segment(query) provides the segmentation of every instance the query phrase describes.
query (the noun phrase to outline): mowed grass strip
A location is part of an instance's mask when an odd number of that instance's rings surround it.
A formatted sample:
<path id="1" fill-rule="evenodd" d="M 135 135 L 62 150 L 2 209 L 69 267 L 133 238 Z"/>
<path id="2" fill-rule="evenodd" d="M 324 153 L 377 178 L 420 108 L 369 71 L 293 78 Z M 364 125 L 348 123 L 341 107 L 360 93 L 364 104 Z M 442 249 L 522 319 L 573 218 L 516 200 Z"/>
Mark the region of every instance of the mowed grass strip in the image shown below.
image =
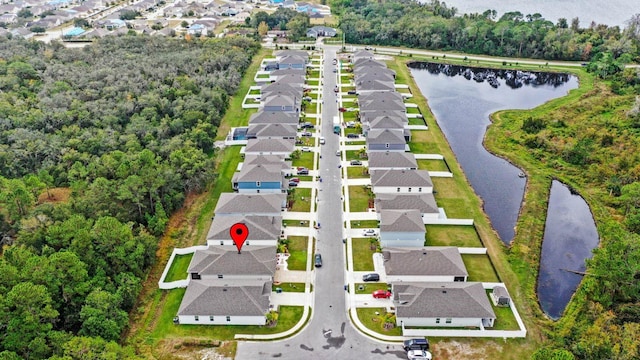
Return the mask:
<path id="1" fill-rule="evenodd" d="M 379 226 L 379 221 L 377 220 L 353 220 L 355 221 L 351 221 L 351 228 L 358 229 L 356 228 L 365 229 L 372 228 L 377 229 Z"/>
<path id="2" fill-rule="evenodd" d="M 361 166 L 351 166 L 347 168 L 347 172 L 348 178 L 352 179 L 359 178 L 369 178 L 368 168 Z"/>
<path id="3" fill-rule="evenodd" d="M 289 241 L 288 248 L 290 256 L 287 259 L 287 266 L 288 270 L 306 270 L 307 266 L 307 260 L 308 238 L 301 236 L 289 236 L 288 239 Z"/>
<path id="4" fill-rule="evenodd" d="M 417 154 L 439 154 L 440 152 L 438 145 L 433 138 L 433 133 L 428 130 L 415 130 L 411 132 L 411 141 L 409 142 L 409 146 L 412 153 Z"/>
<path id="5" fill-rule="evenodd" d="M 284 292 L 294 292 L 303 293 L 305 290 L 305 283 L 298 283 L 284 282 L 286 283 L 274 284 L 272 286 L 272 291 L 276 292 L 276 289 L 280 289 Z"/>
<path id="6" fill-rule="evenodd" d="M 354 271 L 374 271 L 374 265 L 372 256 L 376 253 L 377 245 L 377 241 L 373 238 L 352 238 L 352 243 L 353 263 Z M 372 240 L 374 245 L 372 251 Z"/>
<path id="7" fill-rule="evenodd" d="M 176 255 L 174 258 L 170 268 L 165 278 L 165 282 L 169 282 L 181 280 L 186 280 L 188 276 L 187 271 L 190 263 L 194 253 L 190 253 L 192 254 Z"/>
<path id="8" fill-rule="evenodd" d="M 296 212 L 309 212 L 311 208 L 311 188 L 296 188 L 291 191 L 290 196 L 292 196 L 294 201 L 292 206 L 291 211 Z"/>
<path id="9" fill-rule="evenodd" d="M 418 169 L 422 170 L 435 171 L 449 171 L 449 170 L 446 164 L 443 160 L 420 159 L 418 161 L 417 159 Z"/>
<path id="10" fill-rule="evenodd" d="M 386 319 L 387 313 L 384 308 L 357 308 L 357 313 L 358 317 L 364 326 L 371 330 L 381 334 L 392 336 L 402 336 L 402 327 L 395 327 L 388 330 L 384 328 L 384 324 Z M 395 324 L 395 317 L 393 317 L 393 321 Z"/>
<path id="11" fill-rule="evenodd" d="M 349 208 L 350 212 L 364 212 L 368 211 L 369 205 L 369 194 L 368 190 L 363 186 L 349 186 Z"/>
<path id="12" fill-rule="evenodd" d="M 480 282 L 500 282 L 500 281 L 489 259 L 488 255 L 484 254 L 461 254 L 465 266 L 469 275 L 467 281 Z"/>
<path id="13" fill-rule="evenodd" d="M 463 225 L 426 225 L 426 246 L 445 246 L 468 247 L 481 247 L 483 246 L 473 226 Z"/>

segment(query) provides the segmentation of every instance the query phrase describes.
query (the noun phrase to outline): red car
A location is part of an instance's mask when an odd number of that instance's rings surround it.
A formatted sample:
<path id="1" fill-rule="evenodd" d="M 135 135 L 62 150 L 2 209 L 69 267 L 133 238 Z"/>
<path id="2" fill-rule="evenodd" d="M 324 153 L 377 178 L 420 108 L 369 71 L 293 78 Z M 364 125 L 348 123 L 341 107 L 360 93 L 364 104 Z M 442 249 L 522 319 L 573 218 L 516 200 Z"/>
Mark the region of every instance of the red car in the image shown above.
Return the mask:
<path id="1" fill-rule="evenodd" d="M 346 108 L 342 107 L 341 106 L 338 110 L 340 111 L 338 112 L 345 112 L 348 110 Z"/>
<path id="2" fill-rule="evenodd" d="M 288 180 L 291 182 L 299 183 L 300 181 L 300 179 L 295 177 Z"/>
<path id="3" fill-rule="evenodd" d="M 372 294 L 374 298 L 383 299 L 389 299 L 392 295 L 391 291 L 380 289 L 375 291 Z"/>

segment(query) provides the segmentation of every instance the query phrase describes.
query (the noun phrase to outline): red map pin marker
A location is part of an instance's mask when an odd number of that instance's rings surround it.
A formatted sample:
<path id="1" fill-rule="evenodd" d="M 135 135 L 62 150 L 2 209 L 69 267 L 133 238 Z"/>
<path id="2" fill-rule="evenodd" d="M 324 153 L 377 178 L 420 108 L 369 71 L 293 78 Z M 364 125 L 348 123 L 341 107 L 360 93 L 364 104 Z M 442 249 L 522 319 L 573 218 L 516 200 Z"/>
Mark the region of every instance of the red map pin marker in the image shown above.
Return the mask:
<path id="1" fill-rule="evenodd" d="M 249 234 L 247 226 L 243 223 L 236 223 L 231 227 L 230 231 L 230 235 L 235 244 L 237 248 L 239 254 L 243 245 Z"/>

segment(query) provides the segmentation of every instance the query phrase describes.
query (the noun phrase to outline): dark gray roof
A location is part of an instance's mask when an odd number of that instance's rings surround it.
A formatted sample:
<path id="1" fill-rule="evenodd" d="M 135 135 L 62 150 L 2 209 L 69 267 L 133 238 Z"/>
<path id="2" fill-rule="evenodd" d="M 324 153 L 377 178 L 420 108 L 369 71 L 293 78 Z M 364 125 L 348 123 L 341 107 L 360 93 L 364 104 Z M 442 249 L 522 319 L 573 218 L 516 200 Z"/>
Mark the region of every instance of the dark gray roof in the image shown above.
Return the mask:
<path id="1" fill-rule="evenodd" d="M 220 216 L 214 217 L 207 236 L 207 240 L 230 240 L 230 228 L 237 223 L 243 223 L 247 226 L 249 233 L 247 240 L 275 240 L 279 239 L 282 228 L 282 220 L 281 216 L 257 216 L 238 214 L 240 215 Z"/>
<path id="2" fill-rule="evenodd" d="M 285 95 L 293 97 L 301 97 L 303 92 L 302 85 L 297 85 L 285 83 L 275 82 L 264 86 L 260 90 L 262 98 L 279 95 Z"/>
<path id="3" fill-rule="evenodd" d="M 210 246 L 205 250 L 197 250 L 193 256 L 188 269 L 188 273 L 197 273 L 201 275 L 240 275 L 263 276 L 273 276 L 275 272 L 276 262 L 276 246 L 243 246 L 240 254 L 235 245 L 225 246 L 217 246 Z M 227 238 L 229 238 L 229 230 L 230 226 L 227 230 Z"/>
<path id="4" fill-rule="evenodd" d="M 276 77 L 283 75 L 296 74 L 302 75 L 306 75 L 306 70 L 304 69 L 296 69 L 290 68 L 288 69 L 282 69 L 271 71 L 270 74 L 271 76 Z"/>
<path id="5" fill-rule="evenodd" d="M 362 71 L 357 74 L 355 74 L 354 79 L 356 85 L 362 82 L 371 81 L 381 81 L 394 83 L 395 79 L 391 73 L 385 72 L 377 72 L 375 71 L 363 72 Z"/>
<path id="6" fill-rule="evenodd" d="M 278 75 L 274 84 L 289 84 L 296 87 L 296 88 L 305 86 L 304 85 L 306 76 L 304 75 L 306 74 L 287 74 L 283 75 Z"/>
<path id="7" fill-rule="evenodd" d="M 285 157 L 284 155 L 260 155 L 250 154 L 246 155 L 243 161 L 243 166 L 247 164 L 257 165 L 258 164 L 282 164 L 284 167 L 288 161 L 284 161 Z"/>
<path id="8" fill-rule="evenodd" d="M 245 149 L 245 153 L 256 153 L 275 152 L 290 153 L 294 151 L 295 145 L 295 139 L 249 139 Z"/>
<path id="9" fill-rule="evenodd" d="M 278 182 L 282 183 L 284 179 L 282 172 L 283 166 L 285 164 L 279 164 L 243 164 L 241 171 L 234 176 L 234 182 L 254 182 L 258 181 L 265 182 Z"/>
<path id="10" fill-rule="evenodd" d="M 293 113 L 274 111 L 268 111 L 266 112 L 261 110 L 250 117 L 249 124 L 270 123 L 295 124 L 294 125 L 299 123 L 299 117 L 297 114 Z"/>
<path id="11" fill-rule="evenodd" d="M 281 64 L 304 64 L 308 61 L 308 57 L 299 56 L 295 55 L 291 55 L 287 56 L 283 56 L 278 59 L 278 63 Z"/>
<path id="12" fill-rule="evenodd" d="M 357 50 L 352 56 L 352 58 L 354 61 L 361 58 L 366 59 L 372 59 L 374 58 L 374 54 L 371 52 L 367 50 Z"/>
<path id="13" fill-rule="evenodd" d="M 371 182 L 373 186 L 417 187 L 432 187 L 433 185 L 429 174 L 427 170 L 371 170 Z"/>
<path id="14" fill-rule="evenodd" d="M 400 152 L 395 151 L 391 152 L 372 152 L 368 153 L 368 158 L 369 168 L 417 168 L 417 162 L 413 153 L 407 152 Z"/>
<path id="15" fill-rule="evenodd" d="M 264 107 L 271 106 L 275 106 L 279 107 L 284 106 L 288 106 L 295 107 L 297 103 L 297 97 L 288 95 L 279 94 L 277 95 L 271 95 L 265 98 Z"/>
<path id="16" fill-rule="evenodd" d="M 392 283 L 394 304 L 396 304 L 396 317 L 401 318 L 409 317 L 420 318 L 492 318 L 496 317 L 482 284 L 475 282 L 418 282 L 400 283 Z"/>
<path id="17" fill-rule="evenodd" d="M 184 295 L 177 315 L 222 316 L 257 316 L 264 315 L 269 311 L 270 297 L 272 283 L 269 281 L 250 281 L 234 280 L 232 283 L 224 279 L 216 279 L 212 280 L 195 280 L 190 282 Z"/>
<path id="18" fill-rule="evenodd" d="M 382 67 L 374 66 L 376 67 L 359 66 L 355 67 L 353 72 L 356 78 L 362 75 L 369 74 L 378 74 L 383 75 L 389 77 L 390 75 L 391 79 L 395 79 L 396 72 L 390 69 Z"/>
<path id="19" fill-rule="evenodd" d="M 387 68 L 386 63 L 373 59 L 372 59 L 365 57 L 355 57 L 357 58 L 352 58 L 352 61 L 354 65 L 354 69 L 358 67 L 378 67 Z"/>
<path id="20" fill-rule="evenodd" d="M 408 123 L 408 118 L 403 113 L 403 116 L 379 116 L 372 119 L 366 122 L 370 128 L 375 129 L 403 129 Z"/>
<path id="21" fill-rule="evenodd" d="M 404 136 L 404 131 L 401 129 L 371 129 L 367 134 L 366 140 L 367 144 L 395 144 L 406 143 Z"/>
<path id="22" fill-rule="evenodd" d="M 426 232 L 424 223 L 419 210 L 382 210 L 380 213 L 380 232 Z"/>
<path id="23" fill-rule="evenodd" d="M 377 118 L 386 116 L 399 119 L 404 122 L 409 122 L 405 110 L 389 110 L 385 109 L 371 110 L 367 110 L 361 109 L 360 112 L 361 120 L 363 123 L 367 122 L 371 122 Z"/>
<path id="24" fill-rule="evenodd" d="M 423 214 L 428 214 L 439 213 L 439 210 L 433 194 L 431 193 L 416 193 L 408 194 L 386 193 L 377 193 L 375 200 L 375 207 L 378 212 L 382 210 L 394 210 L 415 209 L 419 211 Z"/>
<path id="25" fill-rule="evenodd" d="M 250 124 L 248 128 L 247 136 L 270 137 L 295 137 L 297 132 L 297 126 L 294 124 L 285 124 L 276 123 L 272 124 Z"/>
<path id="26" fill-rule="evenodd" d="M 286 194 L 252 194 L 230 193 L 225 192 L 220 194 L 214 213 L 217 214 L 242 214 L 247 212 L 256 213 L 278 213 L 282 211 L 282 206 L 286 199 Z"/>
<path id="27" fill-rule="evenodd" d="M 374 91 L 372 90 L 381 91 L 395 91 L 394 81 L 386 80 L 379 80 L 357 80 L 355 84 L 357 91 Z"/>
<path id="28" fill-rule="evenodd" d="M 277 57 L 293 56 L 297 56 L 308 59 L 310 57 L 309 56 L 308 52 L 301 50 L 278 50 L 280 51 L 275 51 L 274 55 Z"/>
<path id="29" fill-rule="evenodd" d="M 469 276 L 462 259 L 461 255 L 456 247 L 434 247 L 412 248 L 390 248 L 386 247 L 383 251 L 385 271 L 387 275 L 424 276 Z"/>
<path id="30" fill-rule="evenodd" d="M 370 110 L 395 110 L 406 111 L 406 106 L 404 105 L 404 101 L 401 95 L 394 91 L 387 91 L 385 92 L 374 92 L 360 95 L 358 99 L 359 106 L 361 110 L 369 111 Z"/>

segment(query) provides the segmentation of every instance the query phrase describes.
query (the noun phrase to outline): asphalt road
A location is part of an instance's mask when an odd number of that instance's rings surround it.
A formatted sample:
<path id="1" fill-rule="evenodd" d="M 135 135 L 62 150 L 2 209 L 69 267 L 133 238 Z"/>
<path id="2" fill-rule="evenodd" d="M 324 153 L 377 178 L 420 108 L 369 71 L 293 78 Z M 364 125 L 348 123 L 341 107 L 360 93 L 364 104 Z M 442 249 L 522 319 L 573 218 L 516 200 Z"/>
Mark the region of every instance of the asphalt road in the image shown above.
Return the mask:
<path id="1" fill-rule="evenodd" d="M 357 332 L 350 323 L 346 301 L 345 280 L 346 249 L 342 242 L 343 234 L 343 210 L 341 198 L 341 172 L 338 167 L 340 158 L 335 155 L 339 147 L 339 137 L 332 132 L 332 119 L 337 113 L 336 95 L 333 91 L 337 81 L 331 60 L 336 57 L 337 47 L 324 47 L 324 71 L 323 100 L 321 135 L 326 138 L 326 144 L 320 146 L 321 156 L 319 164 L 320 175 L 323 180 L 320 184 L 318 195 L 318 221 L 321 225 L 315 249 L 323 256 L 323 266 L 315 270 L 315 281 L 313 289 L 314 299 L 311 321 L 296 336 L 285 340 L 270 342 L 239 342 L 235 359 L 330 359 L 334 360 L 349 359 L 406 359 L 406 352 L 398 345 L 390 345 L 373 340 Z"/>

